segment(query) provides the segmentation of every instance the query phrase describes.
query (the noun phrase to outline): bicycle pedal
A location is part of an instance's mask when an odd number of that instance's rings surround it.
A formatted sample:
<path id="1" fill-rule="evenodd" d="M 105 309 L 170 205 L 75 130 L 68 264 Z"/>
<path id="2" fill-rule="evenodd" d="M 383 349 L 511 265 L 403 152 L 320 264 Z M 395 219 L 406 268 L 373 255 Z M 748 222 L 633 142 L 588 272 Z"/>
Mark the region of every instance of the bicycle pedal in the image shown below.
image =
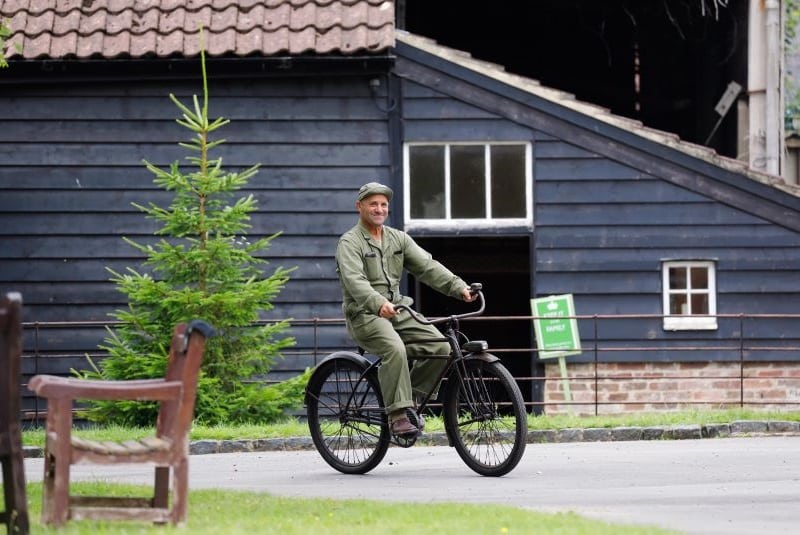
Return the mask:
<path id="1" fill-rule="evenodd" d="M 408 435 L 394 435 L 394 442 L 399 446 L 404 448 L 408 448 L 414 445 L 419 437 L 419 433 L 416 433 Z"/>

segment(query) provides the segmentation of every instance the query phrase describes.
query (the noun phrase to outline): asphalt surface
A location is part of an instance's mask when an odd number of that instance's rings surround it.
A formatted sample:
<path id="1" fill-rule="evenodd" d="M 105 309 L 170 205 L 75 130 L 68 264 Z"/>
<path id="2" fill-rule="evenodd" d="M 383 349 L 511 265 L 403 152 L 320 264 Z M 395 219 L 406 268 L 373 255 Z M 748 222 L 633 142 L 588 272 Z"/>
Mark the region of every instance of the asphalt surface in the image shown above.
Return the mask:
<path id="1" fill-rule="evenodd" d="M 332 470 L 315 451 L 268 451 L 192 455 L 190 470 L 190 488 L 221 488 L 259 491 L 281 496 L 300 497 L 349 498 L 427 503 L 441 501 L 506 504 L 548 512 L 570 512 L 613 523 L 651 525 L 695 535 L 775 535 L 800 533 L 800 436 L 764 436 L 701 439 L 582 442 L 529 444 L 520 465 L 508 475 L 497 479 L 479 476 L 466 467 L 453 449 L 445 446 L 415 446 L 409 449 L 391 448 L 382 464 L 365 476 L 348 476 Z M 140 467 L 73 466 L 74 479 L 99 479 L 149 484 L 152 470 Z M 25 458 L 26 474 L 30 481 L 41 480 L 43 466 L 41 458 Z"/>

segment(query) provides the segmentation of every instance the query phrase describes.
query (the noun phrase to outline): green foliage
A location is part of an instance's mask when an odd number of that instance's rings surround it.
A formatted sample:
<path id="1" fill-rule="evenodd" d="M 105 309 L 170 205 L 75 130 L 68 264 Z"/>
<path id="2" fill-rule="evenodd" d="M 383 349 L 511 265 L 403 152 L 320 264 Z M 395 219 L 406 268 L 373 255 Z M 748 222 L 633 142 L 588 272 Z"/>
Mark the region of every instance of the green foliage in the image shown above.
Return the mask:
<path id="1" fill-rule="evenodd" d="M 798 31 L 798 23 L 800 23 L 800 0 L 786 0 L 785 5 L 785 15 L 786 19 L 785 30 L 785 38 L 787 44 L 791 44 Z"/>
<path id="2" fill-rule="evenodd" d="M 6 49 L 6 41 L 11 34 L 11 31 L 4 20 L 0 20 L 0 68 L 4 68 L 8 66 L 5 53 Z"/>
<path id="3" fill-rule="evenodd" d="M 219 334 L 207 342 L 199 384 L 196 419 L 206 424 L 276 420 L 289 408 L 302 405 L 302 386 L 307 376 L 267 388 L 252 378 L 266 374 L 282 350 L 294 344 L 293 338 L 283 336 L 289 322 L 259 323 L 259 313 L 272 309 L 272 302 L 288 280 L 291 269 L 278 268 L 268 277 L 263 272 L 265 261 L 255 255 L 266 250 L 279 233 L 251 242 L 244 237 L 250 226 L 250 215 L 258 204 L 252 195 L 232 199 L 257 172 L 258 164 L 240 172 L 224 172 L 221 158 L 210 158 L 210 151 L 225 140 L 210 140 L 210 134 L 229 122 L 224 119 L 209 120 L 205 55 L 201 53 L 203 96 L 202 106 L 195 95 L 192 109 L 184 105 L 172 93 L 170 97 L 183 115 L 177 122 L 194 133 L 189 142 L 179 144 L 191 152 L 187 158 L 192 170 L 184 173 L 176 162 L 165 170 L 145 161 L 146 168 L 155 175 L 154 184 L 174 194 L 169 207 L 133 205 L 160 224 L 155 244 L 125 240 L 145 255 L 144 269 L 127 268 L 122 274 L 109 269 L 111 280 L 128 299 L 128 308 L 115 311 L 112 316 L 123 323 L 109 332 L 102 346 L 109 356 L 83 376 L 107 379 L 134 379 L 160 377 L 164 375 L 173 325 L 199 317 L 211 323 Z M 145 426 L 153 421 L 157 406 L 140 402 L 93 402 L 86 413 L 91 421 Z"/>
<path id="4" fill-rule="evenodd" d="M 797 37 L 800 30 L 800 0 L 787 0 L 785 10 L 784 36 L 785 36 L 784 44 L 786 56 L 799 54 Z M 800 118 L 800 83 L 798 83 L 798 76 L 800 74 L 787 69 L 784 79 L 785 83 L 785 122 L 787 130 L 796 130 L 793 123 L 793 119 Z"/>
<path id="5" fill-rule="evenodd" d="M 288 413 L 295 409 L 300 408 L 308 380 L 313 370 L 309 368 L 303 374 L 266 388 L 248 389 L 243 392 L 235 408 L 230 414 L 230 421 L 247 422 L 278 422 L 284 419 Z"/>
<path id="6" fill-rule="evenodd" d="M 0 68 L 4 68 L 8 67 L 6 56 L 7 52 L 7 46 L 6 41 L 13 33 L 8 25 L 7 21 L 0 19 Z M 14 48 L 18 53 L 22 53 L 22 48 L 18 43 L 14 43 Z"/>

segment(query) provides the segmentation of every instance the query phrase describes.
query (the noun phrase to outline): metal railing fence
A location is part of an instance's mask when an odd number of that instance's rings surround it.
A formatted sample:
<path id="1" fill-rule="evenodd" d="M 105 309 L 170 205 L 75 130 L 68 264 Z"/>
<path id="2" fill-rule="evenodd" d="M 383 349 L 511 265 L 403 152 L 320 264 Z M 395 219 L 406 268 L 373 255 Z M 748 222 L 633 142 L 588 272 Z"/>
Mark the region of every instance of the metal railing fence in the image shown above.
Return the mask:
<path id="1" fill-rule="evenodd" d="M 540 318 L 533 316 L 484 316 L 462 320 L 462 330 L 469 335 L 469 324 L 487 322 L 505 329 L 523 329 L 521 338 L 532 340 L 529 344 L 514 347 L 497 340 L 489 340 L 490 350 L 513 368 L 520 368 L 518 360 L 523 359 L 531 374 L 515 374 L 515 378 L 526 393 L 526 404 L 531 411 L 586 409 L 599 415 L 605 407 L 644 408 L 672 408 L 679 406 L 771 407 L 794 408 L 800 405 L 800 314 L 717 314 L 718 329 L 711 331 L 664 331 L 661 327 L 664 315 L 581 315 L 567 317 L 578 321 L 582 355 L 566 357 L 568 374 L 543 374 L 541 365 L 552 364 L 552 359 L 540 360 L 533 342 L 533 321 Z M 270 377 L 258 379 L 266 383 L 273 383 L 315 364 L 333 351 L 354 349 L 347 342 L 343 318 L 315 318 L 290 320 L 290 328 L 310 332 L 301 346 L 283 352 L 280 368 Z M 79 351 L 52 347 L 53 342 L 43 342 L 56 330 L 105 329 L 119 323 L 110 321 L 78 321 L 74 322 L 24 322 L 25 344 L 23 358 L 23 373 L 27 377 L 40 373 L 45 359 L 86 357 L 103 358 L 103 352 L 97 349 Z M 667 401 L 614 399 L 604 395 L 604 390 L 618 391 L 631 381 L 669 384 L 664 388 L 686 393 L 685 399 L 674 397 Z M 695 395 L 698 388 L 716 382 L 725 383 L 727 395 L 725 399 L 709 399 Z M 670 371 L 641 369 L 636 375 L 626 368 L 636 363 L 681 364 Z M 778 383 L 785 394 L 780 400 L 764 397 L 764 390 Z M 40 419 L 38 403 L 34 400 L 33 406 L 23 407 L 25 419 Z M 562 386 L 566 381 L 582 393 L 573 399 L 565 399 Z M 66 341 L 71 336 L 60 333 L 55 338 Z M 724 365 L 702 370 L 709 363 Z M 691 387 L 692 381 L 699 385 L 696 390 Z"/>

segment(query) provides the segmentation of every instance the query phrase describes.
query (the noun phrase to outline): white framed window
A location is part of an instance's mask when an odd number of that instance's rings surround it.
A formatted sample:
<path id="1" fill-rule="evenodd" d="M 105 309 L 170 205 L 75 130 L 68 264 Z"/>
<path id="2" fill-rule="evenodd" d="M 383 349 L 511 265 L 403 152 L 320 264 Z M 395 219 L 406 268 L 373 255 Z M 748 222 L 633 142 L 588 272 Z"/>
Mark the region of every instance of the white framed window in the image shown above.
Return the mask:
<path id="1" fill-rule="evenodd" d="M 457 143 L 407 143 L 404 147 L 404 190 L 406 194 L 404 217 L 406 228 L 488 228 L 530 225 L 532 220 L 532 197 L 531 144 L 526 142 L 484 143 L 461 142 Z"/>
<path id="2" fill-rule="evenodd" d="M 662 266 L 663 310 L 664 317 L 663 328 L 667 330 L 712 330 L 717 329 L 716 312 L 716 286 L 715 263 L 711 261 L 665 261 Z"/>

